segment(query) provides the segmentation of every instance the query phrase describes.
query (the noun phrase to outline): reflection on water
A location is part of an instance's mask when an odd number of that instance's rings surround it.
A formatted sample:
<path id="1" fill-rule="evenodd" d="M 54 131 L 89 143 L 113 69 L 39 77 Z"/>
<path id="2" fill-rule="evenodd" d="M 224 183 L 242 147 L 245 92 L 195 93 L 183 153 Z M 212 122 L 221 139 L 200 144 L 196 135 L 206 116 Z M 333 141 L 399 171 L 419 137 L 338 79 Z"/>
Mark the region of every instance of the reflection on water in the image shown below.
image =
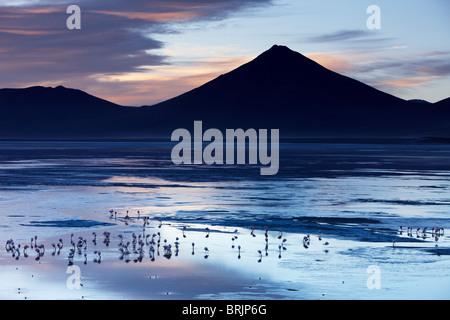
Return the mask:
<path id="1" fill-rule="evenodd" d="M 1 142 L 0 147 L 0 231 L 2 244 L 11 238 L 21 246 L 19 257 L 6 250 L 0 253 L 2 276 L 2 295 L 14 299 L 24 297 L 26 291 L 29 298 L 150 298 L 263 298 L 267 297 L 300 299 L 317 298 L 399 298 L 408 298 L 449 298 L 442 286 L 448 285 L 448 235 L 442 235 L 436 240 L 433 232 L 436 227 L 449 230 L 450 147 L 440 146 L 282 144 L 280 154 L 280 173 L 275 176 L 260 176 L 257 166 L 174 166 L 170 160 L 171 144 L 142 142 L 136 143 L 76 142 Z M 88 248 L 79 255 L 75 250 L 73 263 L 81 266 L 83 286 L 78 293 L 68 290 L 66 285 L 68 256 L 72 241 L 77 242 L 79 237 L 86 239 Z M 383 290 L 367 290 L 367 266 L 379 265 L 383 273 Z M 36 234 L 46 248 L 45 255 L 36 262 L 36 252 L 30 251 L 26 259 L 22 250 Z M 398 227 L 428 228 L 425 238 L 398 233 Z M 57 243 L 62 238 L 65 246 L 59 254 L 52 255 L 52 243 Z M 125 257 L 121 251 L 119 235 L 131 243 Z M 161 235 L 159 253 L 155 244 L 147 243 L 158 231 Z M 111 232 L 111 243 L 107 246 L 101 241 L 103 231 Z M 132 244 L 138 238 L 144 242 L 142 260 L 139 251 Z M 101 251 L 101 263 L 94 263 L 94 250 Z M 99 241 L 95 246 L 92 242 L 92 232 L 97 232 Z M 309 233 L 311 242 L 306 249 L 303 239 Z M 31 274 L 35 275 L 34 284 L 24 282 Z M 172 250 L 169 258 L 164 247 L 170 244 Z M 150 224 L 144 227 L 144 217 L 148 217 Z M 17 283 L 23 283 L 19 297 Z"/>

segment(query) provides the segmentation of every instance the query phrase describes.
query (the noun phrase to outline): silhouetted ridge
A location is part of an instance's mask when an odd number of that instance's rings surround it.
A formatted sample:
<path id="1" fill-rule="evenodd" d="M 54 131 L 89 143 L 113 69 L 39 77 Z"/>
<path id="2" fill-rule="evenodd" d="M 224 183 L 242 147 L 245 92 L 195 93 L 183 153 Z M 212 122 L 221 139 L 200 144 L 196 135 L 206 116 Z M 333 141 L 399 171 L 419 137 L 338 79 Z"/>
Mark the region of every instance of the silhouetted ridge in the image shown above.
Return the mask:
<path id="1" fill-rule="evenodd" d="M 211 128 L 225 129 L 232 128 L 279 129 L 281 137 L 347 138 L 435 137 L 450 137 L 450 98 L 433 104 L 406 101 L 376 89 L 356 80 L 332 71 L 301 54 L 281 45 L 275 45 L 251 61 L 190 91 L 156 105 L 137 108 L 124 107 L 93 96 L 79 90 L 59 86 L 55 88 L 43 87 L 33 87 L 22 89 L 0 89 L 0 137 L 6 138 L 19 137 L 91 137 L 118 137 L 122 138 L 135 137 L 162 136 L 167 139 L 176 128 L 192 129 L 194 120 L 202 120 L 204 129 Z"/>
<path id="2" fill-rule="evenodd" d="M 434 105 L 440 107 L 450 108 L 450 96 L 449 98 L 436 102 Z"/>
<path id="3" fill-rule="evenodd" d="M 62 86 L 52 87 L 36 86 L 22 89 L 0 89 L 0 137 L 28 137 L 33 138 L 41 136 L 53 136 L 57 137 L 64 136 L 88 136 L 105 132 L 105 128 L 111 120 L 125 114 L 129 108 L 121 106 L 88 94 L 80 90 L 67 88 Z"/>

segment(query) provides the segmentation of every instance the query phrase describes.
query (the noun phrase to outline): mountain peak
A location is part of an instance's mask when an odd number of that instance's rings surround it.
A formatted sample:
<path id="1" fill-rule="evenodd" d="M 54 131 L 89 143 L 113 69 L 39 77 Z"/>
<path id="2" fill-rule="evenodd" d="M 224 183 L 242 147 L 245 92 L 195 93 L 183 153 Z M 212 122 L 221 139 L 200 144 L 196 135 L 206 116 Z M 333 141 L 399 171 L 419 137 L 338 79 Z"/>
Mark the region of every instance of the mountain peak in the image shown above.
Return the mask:
<path id="1" fill-rule="evenodd" d="M 274 45 L 269 49 L 262 53 L 251 62 L 255 67 L 259 69 L 284 70 L 283 72 L 288 74 L 301 71 L 303 75 L 318 73 L 323 72 L 326 68 L 298 52 L 293 50 L 286 46 L 282 45 Z"/>
<path id="2" fill-rule="evenodd" d="M 279 58 L 283 58 L 283 59 L 291 57 L 292 58 L 305 57 L 303 58 L 307 58 L 298 52 L 292 50 L 288 47 L 283 45 L 277 45 L 275 44 L 269 49 L 261 54 L 260 57 L 266 57 Z"/>
<path id="3" fill-rule="evenodd" d="M 293 50 L 292 50 L 286 46 L 282 45 L 278 45 L 277 44 L 273 45 L 268 51 L 286 52 L 293 52 Z"/>

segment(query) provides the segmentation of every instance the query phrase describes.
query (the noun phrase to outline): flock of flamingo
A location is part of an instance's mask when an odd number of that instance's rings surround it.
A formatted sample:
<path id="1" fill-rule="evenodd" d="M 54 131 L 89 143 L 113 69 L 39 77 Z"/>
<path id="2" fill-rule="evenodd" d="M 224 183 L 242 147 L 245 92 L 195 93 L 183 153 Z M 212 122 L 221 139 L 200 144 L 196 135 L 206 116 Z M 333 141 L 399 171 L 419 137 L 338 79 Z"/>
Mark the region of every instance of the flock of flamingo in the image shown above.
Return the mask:
<path id="1" fill-rule="evenodd" d="M 415 237 L 414 236 L 413 232 L 414 233 L 416 238 L 426 240 L 430 236 L 435 242 L 437 247 L 437 242 L 439 241 L 440 237 L 444 236 L 445 232 L 445 231 L 443 227 L 432 227 L 431 230 L 431 234 L 428 230 L 428 227 L 423 227 L 423 229 L 419 227 L 414 230 L 412 227 L 408 226 L 406 231 L 406 235 L 411 238 Z M 402 226 L 400 226 L 398 232 L 399 235 L 402 236 L 404 231 Z M 396 241 L 394 240 L 392 245 L 395 246 Z"/>
<path id="2" fill-rule="evenodd" d="M 109 217 L 128 225 L 133 222 L 142 221 L 142 232 L 131 232 L 131 238 L 126 240 L 122 234 L 118 234 L 113 238 L 117 240 L 117 250 L 119 259 L 128 262 L 142 262 L 147 251 L 150 261 L 155 261 L 156 257 L 161 256 L 169 259 L 173 256 L 178 256 L 181 244 L 181 238 L 177 236 L 172 243 L 163 238 L 160 231 L 151 234 L 146 232 L 148 227 L 160 229 L 164 223 L 158 218 L 158 226 L 150 227 L 150 216 L 141 216 L 141 212 L 137 210 L 137 216 L 130 216 L 128 210 L 123 218 L 117 211 L 111 210 Z M 81 236 L 76 238 L 71 234 L 68 245 L 61 238 L 55 243 L 51 243 L 51 256 L 60 256 L 63 248 L 68 247 L 67 259 L 69 265 L 73 265 L 75 257 L 81 257 L 87 265 L 88 257 L 88 246 L 94 245 L 93 257 L 92 261 L 96 263 L 102 263 L 102 253 L 97 245 L 97 233 L 93 231 L 91 240 Z M 47 251 L 44 244 L 38 241 L 38 235 L 30 238 L 30 242 L 24 245 L 18 244 L 12 239 L 6 240 L 5 249 L 14 259 L 19 260 L 22 255 L 25 259 L 31 256 L 37 261 L 41 261 Z M 269 229 L 264 227 L 264 248 L 257 250 L 258 262 L 262 261 L 263 255 L 267 256 L 269 249 Z M 287 241 L 281 229 L 276 229 L 277 235 L 273 237 L 279 240 L 278 245 L 278 258 L 281 258 L 281 252 L 286 249 L 285 245 Z M 241 245 L 234 246 L 240 235 L 237 229 L 231 232 L 231 248 L 237 248 L 237 258 L 241 259 Z M 440 237 L 444 235 L 444 227 L 432 227 L 431 235 L 437 243 Z M 105 231 L 101 234 L 103 246 L 110 247 L 112 237 L 110 232 Z M 415 230 L 416 237 L 426 239 L 430 231 L 426 228 L 419 228 Z M 324 252 L 328 254 L 329 241 L 322 241 L 322 233 L 319 229 L 316 238 L 324 247 Z M 307 250 L 311 244 L 311 234 L 303 237 L 302 245 Z M 187 227 L 183 226 L 180 235 L 183 239 L 187 238 Z M 192 242 L 189 249 L 193 256 L 197 249 L 196 244 Z M 209 238 L 211 230 L 207 226 L 204 230 L 204 239 Z M 206 260 L 209 256 L 209 249 L 205 246 L 202 251 Z M 413 237 L 413 228 L 408 227 L 406 232 L 408 237 Z M 255 227 L 251 227 L 250 235 L 256 238 Z M 401 236 L 404 232 L 401 225 L 397 233 Z M 395 248 L 395 239 L 391 245 Z"/>
<path id="3" fill-rule="evenodd" d="M 119 259 L 128 262 L 132 261 L 141 263 L 147 251 L 150 260 L 155 261 L 156 257 L 161 256 L 169 259 L 173 256 L 178 256 L 181 245 L 181 238 L 187 238 L 188 227 L 182 226 L 180 236 L 175 238 L 173 243 L 163 238 L 160 231 L 151 234 L 147 232 L 150 222 L 150 216 L 141 216 L 141 212 L 137 210 L 137 216 L 130 216 L 130 212 L 127 210 L 124 216 L 116 211 L 111 210 L 109 217 L 128 225 L 142 221 L 142 232 L 131 232 L 131 238 L 127 239 L 120 233 L 113 237 L 110 232 L 105 231 L 100 235 L 103 245 L 109 248 L 112 238 L 116 240 Z M 27 258 L 31 257 L 39 262 L 49 250 L 51 256 L 60 256 L 64 248 L 68 247 L 67 259 L 70 266 L 78 256 L 85 260 L 82 262 L 87 265 L 88 259 L 88 247 L 94 246 L 93 257 L 92 261 L 96 263 L 102 263 L 102 253 L 97 246 L 98 242 L 97 233 L 92 231 L 92 238 L 88 239 L 81 236 L 77 237 L 72 233 L 68 244 L 61 238 L 56 242 L 51 243 L 50 249 L 38 240 L 38 236 L 31 237 L 30 241 L 25 244 L 16 243 L 13 239 L 8 239 L 5 244 L 6 252 L 10 254 L 14 259 L 18 260 L 22 257 Z M 265 243 L 263 248 L 256 252 L 259 257 L 258 262 L 262 262 L 263 254 L 267 257 L 269 250 L 269 229 L 265 226 L 264 237 Z M 274 231 L 277 233 L 276 237 L 279 241 L 278 246 L 278 258 L 281 258 L 281 252 L 287 249 L 285 245 L 287 241 L 280 228 Z M 240 236 L 239 232 L 236 228 L 231 234 L 231 249 L 237 249 L 237 258 L 241 259 L 241 245 L 235 245 Z M 198 247 L 193 241 L 189 247 L 190 252 L 193 256 L 197 250 L 201 252 L 206 260 L 209 256 L 209 249 L 205 245 L 202 250 L 197 248 Z M 310 234 L 304 236 L 302 245 L 305 249 L 309 248 L 311 240 Z M 211 231 L 207 226 L 204 230 L 204 238 L 209 239 Z M 160 229 L 163 224 L 161 218 L 157 218 L 158 225 L 153 227 Z M 256 227 L 251 227 L 250 235 L 256 238 Z M 320 230 L 316 238 L 322 242 L 321 232 Z M 323 245 L 328 246 L 330 242 L 324 241 Z"/>

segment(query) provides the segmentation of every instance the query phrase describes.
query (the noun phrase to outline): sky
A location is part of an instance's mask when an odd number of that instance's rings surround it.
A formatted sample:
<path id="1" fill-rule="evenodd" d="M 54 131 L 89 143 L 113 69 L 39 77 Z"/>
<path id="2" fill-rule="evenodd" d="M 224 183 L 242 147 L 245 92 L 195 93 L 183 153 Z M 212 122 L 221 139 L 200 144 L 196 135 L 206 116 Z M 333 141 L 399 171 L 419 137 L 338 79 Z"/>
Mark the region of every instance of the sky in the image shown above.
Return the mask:
<path id="1" fill-rule="evenodd" d="M 218 0 L 214 1 L 196 0 L 157 1 L 147 0 L 0 0 L 0 88 L 20 88 L 32 86 L 63 86 L 80 89 L 94 95 L 122 105 L 134 106 L 151 105 L 186 92 L 251 60 L 275 44 L 286 45 L 332 70 L 358 80 L 404 99 L 421 99 L 434 102 L 450 97 L 450 1 L 446 0 L 258 0 Z M 367 22 L 372 14 L 366 10 L 371 4 L 380 7 L 380 29 L 368 29 Z M 80 8 L 80 29 L 68 29 L 66 22 L 73 14 L 66 9 L 72 4 Z"/>

